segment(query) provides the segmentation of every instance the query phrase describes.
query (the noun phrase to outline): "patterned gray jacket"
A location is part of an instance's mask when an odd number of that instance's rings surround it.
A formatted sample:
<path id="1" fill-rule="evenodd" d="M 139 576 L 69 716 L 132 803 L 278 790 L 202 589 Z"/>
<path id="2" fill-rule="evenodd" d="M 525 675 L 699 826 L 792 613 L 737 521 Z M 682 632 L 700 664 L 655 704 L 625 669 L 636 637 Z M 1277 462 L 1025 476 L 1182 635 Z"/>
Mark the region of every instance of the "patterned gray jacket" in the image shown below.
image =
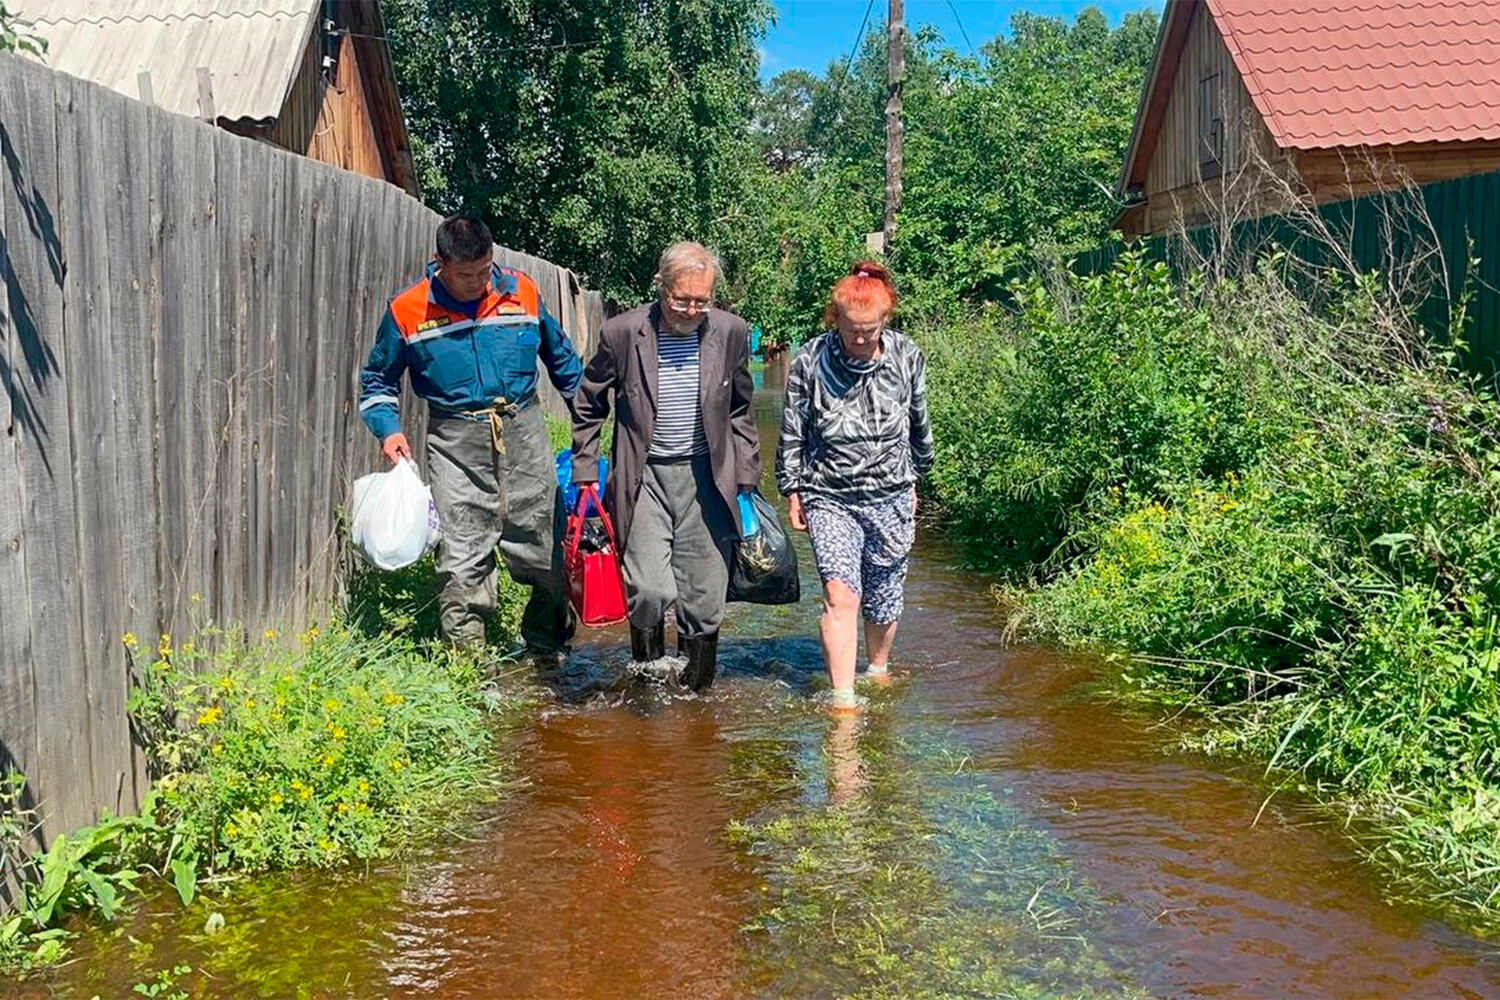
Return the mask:
<path id="1" fill-rule="evenodd" d="M 856 503 L 886 498 L 910 488 L 933 464 L 934 446 L 926 402 L 925 358 L 915 341 L 889 328 L 882 333 L 882 357 L 872 362 L 852 358 L 845 352 L 837 331 L 828 331 L 806 344 L 790 363 L 776 469 L 778 490 L 784 495 L 796 492 L 809 496 L 825 496 Z"/>

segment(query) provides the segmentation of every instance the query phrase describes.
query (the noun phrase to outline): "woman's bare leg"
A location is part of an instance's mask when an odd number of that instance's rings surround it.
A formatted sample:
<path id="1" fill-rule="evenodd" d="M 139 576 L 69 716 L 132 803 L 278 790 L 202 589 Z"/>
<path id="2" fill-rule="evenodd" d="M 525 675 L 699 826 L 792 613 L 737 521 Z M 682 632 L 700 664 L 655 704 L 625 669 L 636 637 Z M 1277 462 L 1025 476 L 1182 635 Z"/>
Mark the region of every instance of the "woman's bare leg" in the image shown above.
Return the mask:
<path id="1" fill-rule="evenodd" d="M 889 656 L 897 629 L 897 622 L 877 623 L 865 621 L 864 627 L 869 673 L 876 675 L 887 673 Z"/>
<path id="2" fill-rule="evenodd" d="M 820 619 L 820 635 L 825 663 L 833 690 L 852 692 L 857 657 L 858 639 L 859 597 L 844 583 L 835 579 L 823 584 L 823 612 Z"/>

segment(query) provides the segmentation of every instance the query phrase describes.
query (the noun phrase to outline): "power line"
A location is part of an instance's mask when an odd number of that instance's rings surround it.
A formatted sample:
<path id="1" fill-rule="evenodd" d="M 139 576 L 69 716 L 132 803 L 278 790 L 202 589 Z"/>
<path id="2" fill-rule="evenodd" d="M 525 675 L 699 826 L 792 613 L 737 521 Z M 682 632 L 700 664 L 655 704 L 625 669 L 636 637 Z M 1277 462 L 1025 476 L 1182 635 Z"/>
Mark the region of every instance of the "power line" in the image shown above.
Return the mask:
<path id="1" fill-rule="evenodd" d="M 947 5 L 954 17 L 961 34 L 971 54 L 974 52 L 974 47 L 967 34 L 957 10 L 952 0 L 946 0 Z"/>
<path id="2" fill-rule="evenodd" d="M 842 87 L 849 74 L 853 59 L 857 53 L 864 34 L 873 5 L 875 0 L 869 0 L 854 44 L 846 61 L 844 70 L 838 81 L 833 94 L 833 102 L 836 113 L 838 109 L 838 99 L 841 93 Z"/>

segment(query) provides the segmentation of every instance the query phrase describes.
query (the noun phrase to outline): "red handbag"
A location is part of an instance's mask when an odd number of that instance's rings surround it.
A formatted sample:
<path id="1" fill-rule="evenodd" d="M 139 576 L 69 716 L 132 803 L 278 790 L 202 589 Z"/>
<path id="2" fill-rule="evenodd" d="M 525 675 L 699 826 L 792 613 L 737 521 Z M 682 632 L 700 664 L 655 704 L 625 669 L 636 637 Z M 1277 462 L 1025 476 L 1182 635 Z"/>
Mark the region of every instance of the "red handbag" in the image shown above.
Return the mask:
<path id="1" fill-rule="evenodd" d="M 596 483 L 580 484 L 576 508 L 569 519 L 564 558 L 565 569 L 569 580 L 570 599 L 582 623 L 590 627 L 601 627 L 624 621 L 628 615 L 619 561 L 619 548 L 611 520 L 599 496 Z M 598 512 L 608 540 L 608 547 L 599 551 L 580 551 L 580 545 L 590 498 Z"/>

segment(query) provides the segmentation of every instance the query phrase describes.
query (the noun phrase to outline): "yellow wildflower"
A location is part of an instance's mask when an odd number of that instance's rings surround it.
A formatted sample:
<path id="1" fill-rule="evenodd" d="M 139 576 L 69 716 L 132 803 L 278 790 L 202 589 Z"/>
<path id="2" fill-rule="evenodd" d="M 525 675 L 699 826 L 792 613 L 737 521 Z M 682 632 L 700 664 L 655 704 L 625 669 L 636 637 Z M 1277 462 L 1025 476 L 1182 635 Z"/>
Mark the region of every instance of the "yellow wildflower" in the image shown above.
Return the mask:
<path id="1" fill-rule="evenodd" d="M 395 693 L 387 691 L 383 698 L 384 704 L 391 706 L 402 704 L 405 700 L 403 696 Z"/>
<path id="2" fill-rule="evenodd" d="M 335 845 L 329 838 L 320 838 L 318 842 L 321 849 L 325 851 L 332 851 Z"/>
<path id="3" fill-rule="evenodd" d="M 402 770 L 406 765 L 401 759 L 397 758 L 398 759 L 393 759 L 390 766 L 393 771 L 398 772 Z"/>
<path id="4" fill-rule="evenodd" d="M 233 837 L 237 835 L 240 829 L 232 822 L 226 824 L 224 831 L 226 836 Z"/>
<path id="5" fill-rule="evenodd" d="M 347 802 L 341 801 L 337 804 L 337 812 L 342 815 L 348 813 L 349 809 Z"/>
<path id="6" fill-rule="evenodd" d="M 278 806 L 284 802 L 284 797 L 278 792 L 274 792 L 270 797 L 270 803 L 274 806 Z"/>
<path id="7" fill-rule="evenodd" d="M 138 637 L 132 632 L 126 632 L 122 638 L 122 641 L 127 648 L 133 650 L 138 646 Z"/>
<path id="8" fill-rule="evenodd" d="M 368 717 L 367 724 L 373 729 L 380 728 L 383 724 L 384 720 L 382 716 L 376 715 Z"/>
<path id="9" fill-rule="evenodd" d="M 197 718 L 197 724 L 201 726 L 211 725 L 218 721 L 222 713 L 219 706 L 211 706 L 203 711 Z"/>
<path id="10" fill-rule="evenodd" d="M 325 711 L 331 713 L 336 712 L 342 707 L 340 702 L 333 698 L 325 699 L 324 705 Z"/>
<path id="11" fill-rule="evenodd" d="M 342 727 L 335 724 L 330 723 L 329 730 L 335 740 L 341 740 L 345 738 L 346 732 Z"/>
<path id="12" fill-rule="evenodd" d="M 160 638 L 158 649 L 159 655 L 166 657 L 170 656 L 172 652 L 172 642 L 170 633 L 163 633 Z"/>
<path id="13" fill-rule="evenodd" d="M 274 641 L 278 635 L 277 631 L 273 628 L 266 628 L 263 633 L 264 639 L 268 641 Z"/>
<path id="14" fill-rule="evenodd" d="M 332 767 L 336 761 L 336 756 L 330 753 L 325 753 L 321 759 L 322 762 L 325 767 Z"/>
<path id="15" fill-rule="evenodd" d="M 302 801 L 306 801 L 313 795 L 314 789 L 310 786 L 304 786 L 299 793 L 299 797 Z"/>
<path id="16" fill-rule="evenodd" d="M 254 709 L 257 704 L 256 700 L 252 697 L 246 698 L 243 704 L 246 709 Z"/>
<path id="17" fill-rule="evenodd" d="M 193 603 L 201 602 L 202 599 L 200 593 L 193 593 L 190 598 Z"/>
<path id="18" fill-rule="evenodd" d="M 361 780 L 358 784 L 358 791 L 362 794 L 368 794 L 370 790 L 370 786 L 367 780 Z"/>

